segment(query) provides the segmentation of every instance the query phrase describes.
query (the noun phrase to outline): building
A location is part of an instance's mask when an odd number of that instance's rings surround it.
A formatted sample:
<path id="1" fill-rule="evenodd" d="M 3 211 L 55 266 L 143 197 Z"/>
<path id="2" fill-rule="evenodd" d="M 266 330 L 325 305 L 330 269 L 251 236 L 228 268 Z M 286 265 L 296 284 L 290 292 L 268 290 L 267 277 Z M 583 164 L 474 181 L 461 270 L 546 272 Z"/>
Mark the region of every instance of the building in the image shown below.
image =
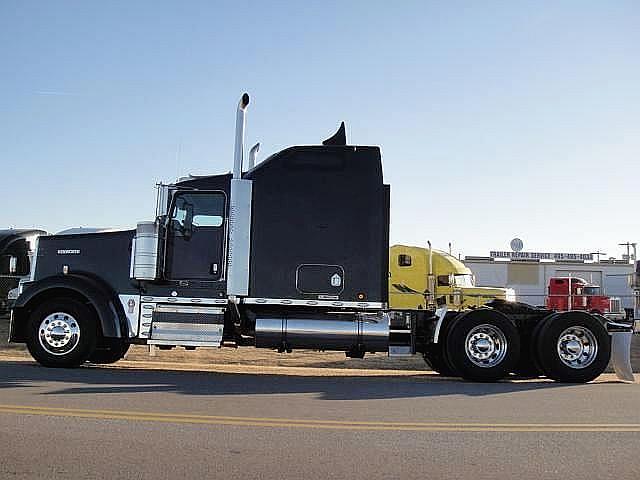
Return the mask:
<path id="1" fill-rule="evenodd" d="M 506 252 L 512 255 L 504 255 L 505 252 L 492 252 L 490 257 L 466 256 L 463 262 L 475 273 L 477 285 L 488 285 L 513 288 L 519 301 L 535 305 L 544 305 L 549 278 L 559 276 L 567 276 L 580 277 L 602 287 L 602 294 L 621 298 L 623 308 L 634 308 L 633 291 L 629 284 L 629 275 L 635 271 L 633 266 L 628 260 L 589 260 L 585 255 L 572 255 L 573 258 L 584 257 L 584 259 L 550 259 L 534 257 L 545 257 L 547 254 L 526 254 L 526 252 Z M 512 258 L 518 256 L 526 258 Z"/>

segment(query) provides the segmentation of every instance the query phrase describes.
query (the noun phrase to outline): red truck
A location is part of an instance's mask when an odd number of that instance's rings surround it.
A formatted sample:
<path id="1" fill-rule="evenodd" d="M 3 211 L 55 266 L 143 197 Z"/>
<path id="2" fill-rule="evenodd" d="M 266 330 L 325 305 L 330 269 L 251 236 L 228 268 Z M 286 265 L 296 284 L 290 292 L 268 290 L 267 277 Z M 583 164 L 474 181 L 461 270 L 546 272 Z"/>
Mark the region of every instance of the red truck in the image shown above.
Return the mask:
<path id="1" fill-rule="evenodd" d="M 605 295 L 601 295 L 601 287 L 578 277 L 553 277 L 549 279 L 548 291 L 548 295 L 546 299 L 546 307 L 553 310 L 560 311 L 582 310 L 603 315 L 616 315 L 622 313 L 622 310 L 619 298 L 613 298 Z"/>

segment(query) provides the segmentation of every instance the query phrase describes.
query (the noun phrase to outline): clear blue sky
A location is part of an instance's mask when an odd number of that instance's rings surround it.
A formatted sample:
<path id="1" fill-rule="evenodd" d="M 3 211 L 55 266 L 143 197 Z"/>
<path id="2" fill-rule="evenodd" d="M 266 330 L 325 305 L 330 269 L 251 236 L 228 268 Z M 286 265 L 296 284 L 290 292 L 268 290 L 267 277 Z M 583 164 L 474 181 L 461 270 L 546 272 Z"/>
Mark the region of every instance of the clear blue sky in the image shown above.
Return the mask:
<path id="1" fill-rule="evenodd" d="M 0 227 L 43 227 L 51 232 L 71 226 L 132 226 L 153 216 L 155 181 L 175 179 L 178 174 L 226 172 L 232 165 L 235 105 L 243 90 L 253 95 L 248 118 L 248 145 L 261 141 L 261 158 L 288 145 L 318 143 L 346 120 L 350 143 L 381 145 L 386 181 L 392 185 L 392 242 L 425 245 L 427 238 L 443 249 L 451 240 L 457 253 L 483 255 L 491 249 L 506 249 L 513 236 L 523 237 L 526 250 L 621 252 L 618 242 L 640 240 L 638 224 L 640 133 L 640 3 L 636 1 L 382 2 L 46 1 L 0 1 L 0 153 L 3 205 Z"/>

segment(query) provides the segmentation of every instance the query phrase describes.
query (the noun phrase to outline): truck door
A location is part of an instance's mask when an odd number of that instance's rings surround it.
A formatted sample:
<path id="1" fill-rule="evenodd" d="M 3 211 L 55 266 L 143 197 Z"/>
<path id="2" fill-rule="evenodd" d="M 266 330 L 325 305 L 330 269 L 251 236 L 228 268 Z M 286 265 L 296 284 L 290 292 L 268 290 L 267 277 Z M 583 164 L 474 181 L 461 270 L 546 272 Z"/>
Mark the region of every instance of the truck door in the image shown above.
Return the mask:
<path id="1" fill-rule="evenodd" d="M 223 259 L 225 235 L 225 207 L 226 197 L 223 192 L 180 192 L 175 195 L 168 225 L 167 232 L 165 272 L 166 278 L 170 280 L 220 280 L 223 275 Z"/>

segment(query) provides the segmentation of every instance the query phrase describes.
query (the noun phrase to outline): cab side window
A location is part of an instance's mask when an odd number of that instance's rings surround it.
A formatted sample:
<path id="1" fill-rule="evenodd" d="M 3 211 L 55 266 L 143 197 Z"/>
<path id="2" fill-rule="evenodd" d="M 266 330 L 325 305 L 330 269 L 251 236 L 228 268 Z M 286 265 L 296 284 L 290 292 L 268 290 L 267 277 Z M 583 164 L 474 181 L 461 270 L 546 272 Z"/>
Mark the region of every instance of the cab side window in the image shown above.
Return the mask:
<path id="1" fill-rule="evenodd" d="M 401 267 L 407 267 L 412 265 L 412 260 L 410 255 L 404 254 L 399 254 L 398 257 L 398 265 Z"/>
<path id="2" fill-rule="evenodd" d="M 176 198 L 175 205 L 172 216 L 175 225 L 182 229 L 194 227 L 222 227 L 224 218 L 224 196 L 221 194 L 199 193 L 181 193 Z"/>

